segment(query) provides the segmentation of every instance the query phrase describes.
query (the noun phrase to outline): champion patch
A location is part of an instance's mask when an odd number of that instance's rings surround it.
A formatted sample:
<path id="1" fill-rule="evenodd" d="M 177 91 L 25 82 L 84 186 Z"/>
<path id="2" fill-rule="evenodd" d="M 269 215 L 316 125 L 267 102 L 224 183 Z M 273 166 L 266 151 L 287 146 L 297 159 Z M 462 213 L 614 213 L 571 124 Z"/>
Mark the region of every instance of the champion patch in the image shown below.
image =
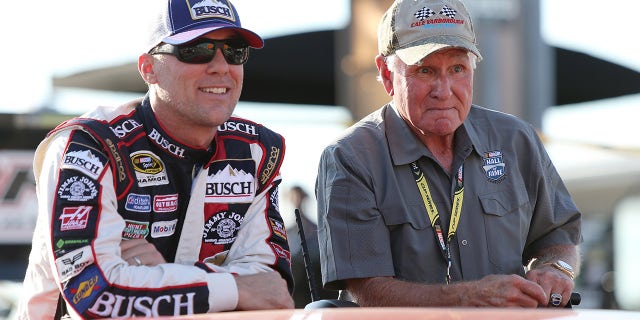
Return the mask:
<path id="1" fill-rule="evenodd" d="M 493 151 L 489 152 L 485 152 L 483 159 L 483 170 L 485 171 L 486 177 L 492 181 L 497 181 L 504 177 L 506 170 L 506 166 L 503 160 L 503 156 L 501 151 Z"/>

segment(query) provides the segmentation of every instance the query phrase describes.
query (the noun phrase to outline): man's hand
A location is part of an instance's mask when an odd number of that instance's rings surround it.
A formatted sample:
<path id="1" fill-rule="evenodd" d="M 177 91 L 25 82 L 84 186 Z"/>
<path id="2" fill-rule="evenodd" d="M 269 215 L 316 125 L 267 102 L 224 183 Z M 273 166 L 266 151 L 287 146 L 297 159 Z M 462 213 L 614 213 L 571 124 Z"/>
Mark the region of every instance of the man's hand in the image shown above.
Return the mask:
<path id="1" fill-rule="evenodd" d="M 535 282 L 526 279 L 518 275 L 489 275 L 477 281 L 466 283 L 471 286 L 471 290 L 463 290 L 465 293 L 465 300 L 469 301 L 463 305 L 480 306 L 505 307 L 525 307 L 534 308 L 548 303 L 548 297 L 542 287 Z"/>
<path id="2" fill-rule="evenodd" d="M 283 309 L 289 309 L 294 308 L 294 303 L 287 289 L 287 283 L 276 271 L 256 274 L 240 276 L 235 277 L 238 289 L 238 299 L 237 310 Z"/>
<path id="3" fill-rule="evenodd" d="M 449 285 L 439 284 L 424 284 L 408 282 L 387 277 L 355 279 L 347 280 L 347 288 L 358 304 L 367 307 L 388 307 L 401 306 L 424 307 L 466 306 L 481 307 L 524 307 L 535 308 L 542 304 L 546 305 L 548 298 L 541 286 L 518 275 L 489 275 L 479 280 L 454 283 Z"/>
<path id="4" fill-rule="evenodd" d="M 123 240 L 120 245 L 121 249 L 121 258 L 129 263 L 129 264 L 134 266 L 143 265 L 151 266 L 166 263 L 165 259 L 155 247 L 155 246 L 144 239 L 134 239 L 130 240 Z"/>
<path id="5" fill-rule="evenodd" d="M 551 294 L 556 293 L 562 295 L 562 299 L 559 305 L 554 307 L 564 307 L 570 300 L 571 294 L 574 287 L 574 282 L 569 276 L 549 265 L 545 265 L 545 266 L 533 269 L 527 272 L 526 277 L 528 279 L 539 284 L 543 289 L 547 297 L 546 303 L 539 304 L 543 307 L 549 306 L 552 307 L 550 300 Z"/>

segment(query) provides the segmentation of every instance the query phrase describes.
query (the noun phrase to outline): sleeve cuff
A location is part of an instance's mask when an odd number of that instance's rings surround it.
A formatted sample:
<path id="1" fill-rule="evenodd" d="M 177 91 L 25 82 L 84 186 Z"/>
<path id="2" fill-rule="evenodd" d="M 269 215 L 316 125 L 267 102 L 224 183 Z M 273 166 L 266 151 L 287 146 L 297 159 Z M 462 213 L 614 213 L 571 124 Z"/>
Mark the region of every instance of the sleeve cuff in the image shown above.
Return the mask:
<path id="1" fill-rule="evenodd" d="M 209 312 L 231 311 L 236 309 L 238 301 L 238 291 L 234 276 L 230 273 L 208 273 L 207 278 L 209 293 Z"/>

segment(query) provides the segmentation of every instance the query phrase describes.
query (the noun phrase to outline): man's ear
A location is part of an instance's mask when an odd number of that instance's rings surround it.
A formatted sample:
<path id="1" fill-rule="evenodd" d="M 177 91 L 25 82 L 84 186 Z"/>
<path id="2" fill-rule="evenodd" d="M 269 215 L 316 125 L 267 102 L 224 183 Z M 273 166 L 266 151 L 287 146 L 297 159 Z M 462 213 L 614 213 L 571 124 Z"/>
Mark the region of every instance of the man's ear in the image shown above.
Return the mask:
<path id="1" fill-rule="evenodd" d="M 138 59 L 138 70 L 143 80 L 148 84 L 156 83 L 157 80 L 155 75 L 154 68 L 154 58 L 149 54 L 145 53 L 140 55 Z"/>
<path id="2" fill-rule="evenodd" d="M 379 73 L 379 77 L 382 84 L 385 90 L 389 96 L 393 96 L 394 92 L 393 87 L 393 80 L 392 76 L 393 76 L 391 71 L 388 67 L 385 57 L 381 55 L 377 55 L 375 59 L 376 65 Z"/>

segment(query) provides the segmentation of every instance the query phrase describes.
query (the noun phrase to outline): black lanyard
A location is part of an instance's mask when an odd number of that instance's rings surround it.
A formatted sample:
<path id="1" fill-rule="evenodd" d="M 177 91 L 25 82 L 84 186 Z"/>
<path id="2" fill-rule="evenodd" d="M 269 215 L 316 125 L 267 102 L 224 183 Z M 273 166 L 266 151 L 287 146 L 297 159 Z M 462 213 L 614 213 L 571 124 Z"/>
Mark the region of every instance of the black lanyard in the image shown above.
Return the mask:
<path id="1" fill-rule="evenodd" d="M 458 168 L 456 179 L 457 183 L 455 188 L 449 227 L 446 242 L 443 236 L 441 219 L 434 201 L 433 201 L 427 181 L 423 171 L 418 166 L 415 161 L 411 163 L 411 170 L 413 174 L 429 217 L 431 225 L 434 231 L 434 234 L 440 245 L 441 252 L 447 263 L 447 272 L 445 280 L 448 285 L 451 280 L 450 270 L 452 263 L 450 248 L 450 243 L 457 230 L 462 210 L 464 190 L 463 181 L 463 164 Z"/>

